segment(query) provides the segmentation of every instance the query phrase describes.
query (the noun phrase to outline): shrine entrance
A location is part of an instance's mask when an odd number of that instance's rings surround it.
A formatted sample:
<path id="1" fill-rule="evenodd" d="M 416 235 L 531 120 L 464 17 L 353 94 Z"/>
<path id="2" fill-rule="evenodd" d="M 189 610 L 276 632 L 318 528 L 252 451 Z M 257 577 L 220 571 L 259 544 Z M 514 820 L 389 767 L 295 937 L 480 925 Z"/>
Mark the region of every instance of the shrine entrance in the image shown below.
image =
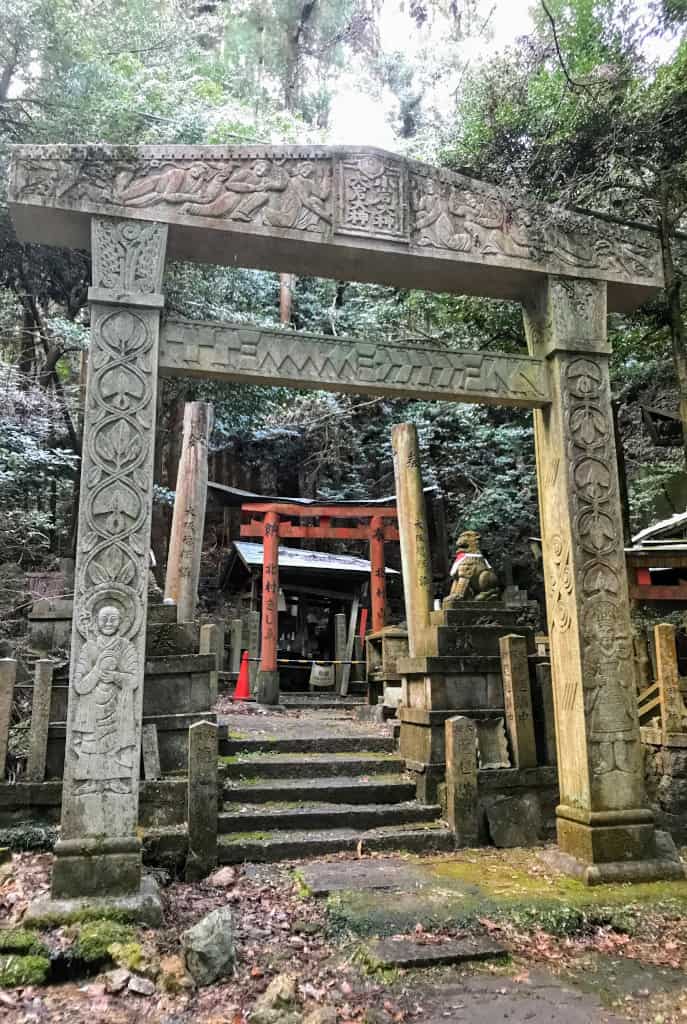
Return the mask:
<path id="1" fill-rule="evenodd" d="M 140 890 L 141 856 L 136 824 L 155 416 L 158 372 L 373 394 L 533 407 L 555 703 L 561 803 L 557 810 L 559 844 L 578 864 L 594 865 L 599 879 L 660 877 L 666 868 L 657 858 L 652 813 L 645 807 L 632 645 L 608 371 L 607 312 L 633 309 L 663 285 L 658 239 L 649 233 L 529 202 L 487 184 L 375 150 L 302 147 L 17 147 L 12 154 L 9 207 L 21 240 L 92 249 L 91 366 L 87 388 L 61 838 L 56 848 L 53 896 L 75 897 L 102 892 L 133 894 Z M 403 347 L 218 324 L 161 320 L 163 270 L 167 257 L 518 300 L 523 306 L 530 355 L 458 352 L 408 344 Z M 115 695 L 119 714 L 116 749 L 100 755 L 89 731 L 99 715 L 92 680 Z M 411 654 L 423 655 L 422 638 L 429 611 L 426 578 L 412 580 Z M 276 512 L 263 510 L 265 540 L 277 547 Z M 412 448 L 397 452 L 398 468 L 412 470 Z M 434 713 L 437 699 L 428 668 L 427 714 Z"/>

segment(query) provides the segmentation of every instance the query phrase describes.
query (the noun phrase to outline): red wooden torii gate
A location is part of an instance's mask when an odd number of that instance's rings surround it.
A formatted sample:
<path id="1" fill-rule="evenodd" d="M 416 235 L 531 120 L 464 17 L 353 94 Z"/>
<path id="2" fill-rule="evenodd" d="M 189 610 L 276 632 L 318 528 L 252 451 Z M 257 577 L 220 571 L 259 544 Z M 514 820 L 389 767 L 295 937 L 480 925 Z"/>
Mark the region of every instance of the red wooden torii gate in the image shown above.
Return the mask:
<path id="1" fill-rule="evenodd" d="M 280 538 L 335 539 L 340 540 L 368 540 L 370 549 L 372 631 L 376 632 L 384 627 L 386 619 L 386 573 L 384 549 L 385 541 L 399 541 L 396 504 L 383 506 L 327 505 L 303 505 L 269 501 L 242 503 L 241 514 L 250 516 L 250 520 L 240 526 L 241 538 L 261 538 L 263 545 L 261 641 L 260 671 L 266 673 L 277 673 L 279 567 L 278 563 Z M 357 526 L 333 525 L 337 521 L 352 519 L 362 520 Z M 301 523 L 302 519 L 314 520 L 312 523 Z"/>

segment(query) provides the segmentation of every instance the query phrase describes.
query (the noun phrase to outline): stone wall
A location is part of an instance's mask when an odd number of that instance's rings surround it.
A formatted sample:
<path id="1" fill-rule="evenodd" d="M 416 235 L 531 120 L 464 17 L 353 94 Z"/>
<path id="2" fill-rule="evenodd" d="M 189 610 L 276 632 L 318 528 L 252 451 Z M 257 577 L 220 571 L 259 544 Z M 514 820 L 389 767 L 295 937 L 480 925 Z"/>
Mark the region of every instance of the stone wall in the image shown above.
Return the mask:
<path id="1" fill-rule="evenodd" d="M 644 743 L 644 761 L 646 789 L 649 804 L 655 815 L 657 827 L 671 832 L 677 844 L 687 844 L 687 747 L 671 747 L 655 744 Z"/>

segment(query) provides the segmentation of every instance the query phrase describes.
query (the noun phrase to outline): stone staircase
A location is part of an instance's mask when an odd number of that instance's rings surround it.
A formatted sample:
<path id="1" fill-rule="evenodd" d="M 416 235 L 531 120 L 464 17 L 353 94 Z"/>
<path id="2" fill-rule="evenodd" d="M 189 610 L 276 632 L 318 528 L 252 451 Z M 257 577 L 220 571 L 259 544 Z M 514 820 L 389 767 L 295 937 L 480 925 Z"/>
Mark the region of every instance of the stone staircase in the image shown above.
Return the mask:
<path id="1" fill-rule="evenodd" d="M 396 755 L 392 737 L 378 736 L 343 736 L 314 739 L 220 739 L 220 769 L 223 788 L 223 808 L 218 817 L 218 857 L 220 864 L 289 860 L 345 851 L 441 851 L 453 849 L 454 837 L 439 818 L 439 806 L 421 804 L 415 800 L 415 789 L 405 773 L 403 761 Z"/>

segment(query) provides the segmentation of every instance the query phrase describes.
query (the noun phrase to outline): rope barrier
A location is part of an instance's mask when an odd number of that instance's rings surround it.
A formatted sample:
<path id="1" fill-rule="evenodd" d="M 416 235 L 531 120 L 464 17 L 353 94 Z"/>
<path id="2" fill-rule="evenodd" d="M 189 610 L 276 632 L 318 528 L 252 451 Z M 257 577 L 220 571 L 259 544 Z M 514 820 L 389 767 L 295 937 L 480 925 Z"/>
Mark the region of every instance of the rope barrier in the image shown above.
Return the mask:
<path id="1" fill-rule="evenodd" d="M 278 659 L 278 664 L 290 665 L 291 664 L 297 665 L 297 664 L 310 666 L 314 665 L 366 665 L 366 660 L 332 660 L 310 659 Z M 248 661 L 257 662 L 261 662 L 261 657 L 249 657 Z"/>

